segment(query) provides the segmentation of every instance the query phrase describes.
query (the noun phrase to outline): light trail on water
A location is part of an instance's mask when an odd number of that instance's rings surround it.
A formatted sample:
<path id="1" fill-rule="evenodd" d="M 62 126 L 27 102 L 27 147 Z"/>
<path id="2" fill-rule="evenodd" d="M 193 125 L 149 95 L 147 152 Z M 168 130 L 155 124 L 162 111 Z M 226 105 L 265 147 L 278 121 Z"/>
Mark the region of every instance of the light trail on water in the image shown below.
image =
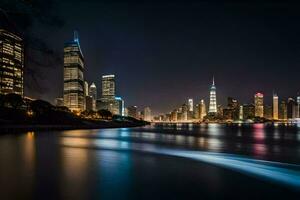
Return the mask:
<path id="1" fill-rule="evenodd" d="M 69 138 L 62 138 L 62 146 L 82 148 L 92 148 L 110 150 L 116 150 L 120 151 L 124 150 L 129 151 L 135 151 L 177 157 L 190 159 L 210 164 L 228 169 L 248 175 L 254 176 L 258 178 L 277 183 L 288 186 L 300 191 L 300 165 L 285 163 L 262 160 L 255 159 L 233 154 L 220 153 L 200 151 L 184 150 L 180 149 L 166 148 L 151 144 L 137 143 L 127 142 L 110 139 L 95 139 Z"/>

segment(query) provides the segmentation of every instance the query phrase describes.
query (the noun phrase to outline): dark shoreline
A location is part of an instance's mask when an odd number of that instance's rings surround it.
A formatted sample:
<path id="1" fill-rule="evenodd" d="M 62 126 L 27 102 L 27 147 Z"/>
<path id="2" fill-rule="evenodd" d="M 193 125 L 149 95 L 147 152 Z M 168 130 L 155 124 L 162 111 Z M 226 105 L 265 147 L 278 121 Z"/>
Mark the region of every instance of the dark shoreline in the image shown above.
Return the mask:
<path id="1" fill-rule="evenodd" d="M 68 130 L 88 129 L 98 129 L 117 128 L 128 128 L 141 127 L 146 125 L 144 124 L 130 124 L 132 123 L 121 124 L 113 123 L 115 124 L 106 123 L 108 124 L 94 125 L 0 125 L 0 134 L 15 133 L 19 132 L 34 131 L 49 131 Z"/>

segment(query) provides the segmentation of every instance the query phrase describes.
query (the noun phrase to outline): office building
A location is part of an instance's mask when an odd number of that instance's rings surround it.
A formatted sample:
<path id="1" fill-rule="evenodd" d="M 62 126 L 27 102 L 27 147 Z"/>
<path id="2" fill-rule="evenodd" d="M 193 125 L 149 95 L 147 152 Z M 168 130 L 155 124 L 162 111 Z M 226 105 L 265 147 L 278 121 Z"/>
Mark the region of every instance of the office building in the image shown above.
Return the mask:
<path id="1" fill-rule="evenodd" d="M 296 101 L 292 98 L 288 98 L 287 109 L 287 119 L 294 119 L 296 118 L 297 110 L 297 106 L 298 108 Z"/>
<path id="2" fill-rule="evenodd" d="M 286 101 L 281 101 L 280 105 L 279 106 L 279 116 L 278 116 L 280 120 L 287 120 L 287 106 Z"/>
<path id="3" fill-rule="evenodd" d="M 209 109 L 209 113 L 213 114 L 217 114 L 217 104 L 216 93 L 216 89 L 214 79 L 213 77 L 213 82 L 211 87 L 210 90 L 210 96 Z"/>
<path id="4" fill-rule="evenodd" d="M 143 115 L 143 120 L 145 121 L 149 121 L 149 123 L 152 119 L 151 113 L 151 109 L 149 107 L 145 107 L 147 108 L 144 108 Z"/>
<path id="5" fill-rule="evenodd" d="M 264 117 L 264 113 L 263 98 L 263 94 L 261 93 L 256 93 L 254 97 L 255 113 L 255 117 L 262 117 L 260 118 Z"/>
<path id="6" fill-rule="evenodd" d="M 118 108 L 117 111 L 116 115 L 117 114 L 118 115 L 125 116 L 125 112 L 124 101 L 121 97 L 115 97 L 116 106 L 114 107 Z"/>
<path id="7" fill-rule="evenodd" d="M 132 117 L 137 119 L 138 115 L 137 110 L 137 106 L 131 106 L 127 107 L 127 116 Z"/>
<path id="8" fill-rule="evenodd" d="M 278 105 L 278 96 L 275 94 L 273 94 L 273 120 L 278 120 L 279 116 Z"/>
<path id="9" fill-rule="evenodd" d="M 199 109 L 199 120 L 202 121 L 203 121 L 204 117 L 207 115 L 206 111 L 206 107 L 205 102 L 202 98 L 202 100 L 200 100 Z"/>
<path id="10" fill-rule="evenodd" d="M 193 103 L 193 99 L 188 99 L 188 111 L 193 112 L 193 105 L 194 107 Z"/>
<path id="11" fill-rule="evenodd" d="M 264 118 L 270 120 L 274 119 L 273 118 L 273 111 L 272 106 L 268 105 L 265 105 L 264 108 Z"/>
<path id="12" fill-rule="evenodd" d="M 252 119 L 255 117 L 255 106 L 252 104 L 244 104 L 242 110 L 243 108 L 243 120 Z"/>
<path id="13" fill-rule="evenodd" d="M 103 76 L 102 77 L 102 97 L 101 97 L 104 101 L 108 101 L 116 99 L 115 98 L 115 75 L 105 75 Z"/>
<path id="14" fill-rule="evenodd" d="M 23 71 L 24 73 L 24 46 L 22 38 L 16 34 L 0 28 L 0 94 L 5 94 L 14 93 L 23 96 L 24 94 Z"/>
<path id="15" fill-rule="evenodd" d="M 72 41 L 65 43 L 64 48 L 64 105 L 70 109 L 71 111 L 75 111 L 79 112 L 84 110 L 85 105 L 84 90 L 84 60 L 83 55 L 81 50 L 78 35 L 76 31 L 74 34 L 74 38 Z"/>

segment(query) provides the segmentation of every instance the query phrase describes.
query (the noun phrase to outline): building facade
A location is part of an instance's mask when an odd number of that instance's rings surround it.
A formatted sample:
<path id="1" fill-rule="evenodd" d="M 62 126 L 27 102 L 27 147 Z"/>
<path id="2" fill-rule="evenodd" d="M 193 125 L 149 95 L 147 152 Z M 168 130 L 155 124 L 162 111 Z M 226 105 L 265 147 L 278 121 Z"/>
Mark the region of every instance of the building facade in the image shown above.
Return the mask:
<path id="1" fill-rule="evenodd" d="M 85 107 L 84 84 L 84 58 L 80 47 L 79 40 L 77 33 L 75 31 L 73 41 L 65 43 L 64 50 L 64 105 L 72 111 L 79 111 L 77 112 L 83 111 Z"/>
<path id="2" fill-rule="evenodd" d="M 0 94 L 4 94 L 13 93 L 18 94 L 22 96 L 24 95 L 23 79 L 24 63 L 24 46 L 22 38 L 13 33 L 0 28 Z"/>
<path id="3" fill-rule="evenodd" d="M 209 113 L 213 114 L 217 114 L 217 104 L 216 93 L 216 89 L 214 79 L 213 77 L 213 82 L 211 87 L 210 90 L 210 96 L 209 109 Z"/>
<path id="4" fill-rule="evenodd" d="M 263 97 L 264 97 L 262 93 L 256 93 L 254 97 L 255 113 L 255 117 L 262 117 L 260 118 L 264 117 L 264 107 L 263 104 L 264 106 L 263 102 L 264 104 Z"/>
<path id="5" fill-rule="evenodd" d="M 144 119 L 143 117 L 144 121 L 149 121 L 149 123 L 152 119 L 151 110 L 149 107 L 145 107 L 147 108 L 144 108 L 143 115 Z"/>
<path id="6" fill-rule="evenodd" d="M 273 118 L 274 120 L 278 120 L 279 118 L 278 102 L 278 96 L 275 94 L 273 94 Z"/>

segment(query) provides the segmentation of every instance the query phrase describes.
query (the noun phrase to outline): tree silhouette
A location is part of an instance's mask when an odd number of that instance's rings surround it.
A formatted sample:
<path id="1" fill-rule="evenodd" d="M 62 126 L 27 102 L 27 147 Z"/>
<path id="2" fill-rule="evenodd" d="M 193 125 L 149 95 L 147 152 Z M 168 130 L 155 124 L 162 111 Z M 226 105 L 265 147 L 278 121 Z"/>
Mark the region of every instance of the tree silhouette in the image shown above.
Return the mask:
<path id="1" fill-rule="evenodd" d="M 24 103 L 23 99 L 20 95 L 12 93 L 5 95 L 4 99 L 5 104 L 15 109 L 20 109 L 20 108 Z"/>

